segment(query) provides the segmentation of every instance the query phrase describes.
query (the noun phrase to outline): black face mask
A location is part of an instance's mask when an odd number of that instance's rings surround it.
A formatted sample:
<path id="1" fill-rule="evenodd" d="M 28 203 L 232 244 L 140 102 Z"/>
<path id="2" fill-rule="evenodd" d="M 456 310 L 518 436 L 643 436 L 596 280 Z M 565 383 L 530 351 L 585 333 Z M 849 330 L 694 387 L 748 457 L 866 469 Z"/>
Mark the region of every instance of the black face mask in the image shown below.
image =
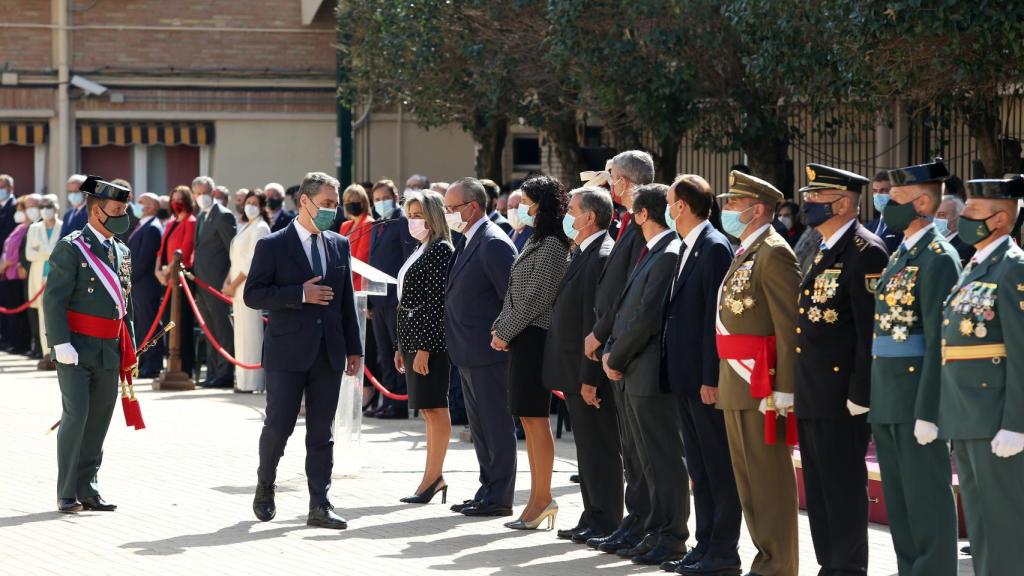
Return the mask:
<path id="1" fill-rule="evenodd" d="M 361 203 L 355 202 L 357 203 L 346 203 L 344 206 L 344 210 L 353 216 L 357 217 L 363 214 L 363 207 Z"/>
<path id="2" fill-rule="evenodd" d="M 267 198 L 267 204 L 270 209 L 275 211 L 280 209 L 282 207 L 283 201 L 281 198 L 275 198 Z"/>

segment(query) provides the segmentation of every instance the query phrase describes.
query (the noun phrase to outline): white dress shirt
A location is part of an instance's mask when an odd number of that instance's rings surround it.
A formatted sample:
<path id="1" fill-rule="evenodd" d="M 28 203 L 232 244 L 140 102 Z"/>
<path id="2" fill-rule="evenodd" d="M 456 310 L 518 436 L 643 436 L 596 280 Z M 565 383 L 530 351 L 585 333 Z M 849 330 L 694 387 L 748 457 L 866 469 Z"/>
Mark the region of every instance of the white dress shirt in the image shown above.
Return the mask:
<path id="1" fill-rule="evenodd" d="M 741 241 L 739 253 L 736 255 L 738 256 L 749 249 L 752 244 L 763 235 L 768 228 L 772 226 L 770 222 L 763 225 L 756 230 Z"/>
<path id="2" fill-rule="evenodd" d="M 934 224 L 930 223 L 909 237 L 905 237 L 902 245 L 908 250 L 912 249 L 922 238 L 926 233 L 930 229 L 934 228 Z"/>
<path id="3" fill-rule="evenodd" d="M 825 242 L 825 249 L 832 249 L 839 240 L 853 225 L 856 219 L 852 219 L 831 235 Z"/>
<path id="4" fill-rule="evenodd" d="M 464 246 L 468 246 L 468 245 L 472 238 L 482 225 L 483 226 L 487 220 L 489 219 L 485 216 L 481 218 L 471 227 L 463 233 L 465 237 L 466 241 Z"/>
<path id="5" fill-rule="evenodd" d="M 1009 235 L 1005 235 L 988 244 L 990 245 L 978 251 L 969 259 L 970 265 L 974 266 L 983 261 L 1011 237 Z"/>
<path id="6" fill-rule="evenodd" d="M 699 236 L 706 227 L 711 226 L 710 222 L 705 220 L 696 226 L 684 237 L 683 242 L 686 247 L 677 274 L 677 280 L 681 275 L 682 271 L 688 259 Z"/>
<path id="7" fill-rule="evenodd" d="M 423 242 L 408 258 L 400 269 L 397 278 L 398 282 L 397 287 L 397 298 L 401 300 L 405 276 L 414 263 L 424 254 L 427 244 Z"/>
<path id="8" fill-rule="evenodd" d="M 602 230 L 589 236 L 585 239 L 582 242 L 579 246 L 580 253 L 582 253 L 592 244 L 599 239 L 603 238 L 607 233 L 607 231 Z"/>
<path id="9" fill-rule="evenodd" d="M 670 229 L 667 229 L 652 238 L 648 241 L 646 246 L 648 251 L 652 251 L 659 241 L 663 238 L 669 234 L 675 234 L 674 230 Z"/>
<path id="10" fill-rule="evenodd" d="M 298 235 L 311 269 L 315 269 L 312 263 L 312 244 L 311 239 L 313 236 L 306 228 L 299 223 L 297 218 L 293 224 L 297 231 Z M 321 264 L 321 268 L 325 275 L 327 270 L 326 257 L 326 250 L 324 242 L 322 238 L 322 233 L 316 235 L 317 243 Z"/>

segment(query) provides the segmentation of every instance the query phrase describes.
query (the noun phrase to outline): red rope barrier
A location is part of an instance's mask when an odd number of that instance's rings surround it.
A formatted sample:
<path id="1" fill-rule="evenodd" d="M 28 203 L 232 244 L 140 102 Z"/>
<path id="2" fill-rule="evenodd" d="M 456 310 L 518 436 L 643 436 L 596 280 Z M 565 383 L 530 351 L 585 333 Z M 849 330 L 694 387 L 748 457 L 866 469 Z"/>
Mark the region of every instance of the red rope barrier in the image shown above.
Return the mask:
<path id="1" fill-rule="evenodd" d="M 374 376 L 370 371 L 368 367 L 364 365 L 364 375 L 377 390 L 386 397 L 393 400 L 402 401 L 407 401 L 409 397 L 407 394 L 396 394 L 386 389 Z"/>
<path id="2" fill-rule="evenodd" d="M 141 342 L 145 343 L 149 342 L 156 330 L 163 316 L 167 304 L 170 299 L 171 292 L 173 287 L 173 283 L 177 279 L 172 279 L 167 285 L 164 296 L 162 300 L 155 318 L 151 326 L 144 337 Z"/>
<path id="3" fill-rule="evenodd" d="M 187 300 L 194 313 L 195 317 L 206 337 L 219 354 L 234 365 L 244 369 L 254 370 L 262 368 L 261 364 L 246 364 L 241 362 L 236 359 L 221 346 L 212 335 L 199 311 L 198 307 L 194 299 L 183 272 L 178 273 L 181 286 L 185 294 Z"/>
<path id="4" fill-rule="evenodd" d="M 8 308 L 0 306 L 0 314 L 10 315 L 11 314 L 17 314 L 24 311 L 28 308 L 42 295 L 46 285 L 45 281 L 43 285 L 35 295 L 28 301 L 14 308 Z"/>
<path id="5" fill-rule="evenodd" d="M 197 286 L 204 289 L 218 299 L 227 304 L 233 306 L 233 299 L 210 285 L 204 282 L 191 273 L 186 273 L 190 279 L 196 282 Z M 265 315 L 262 318 L 264 325 L 268 324 L 269 320 Z"/>

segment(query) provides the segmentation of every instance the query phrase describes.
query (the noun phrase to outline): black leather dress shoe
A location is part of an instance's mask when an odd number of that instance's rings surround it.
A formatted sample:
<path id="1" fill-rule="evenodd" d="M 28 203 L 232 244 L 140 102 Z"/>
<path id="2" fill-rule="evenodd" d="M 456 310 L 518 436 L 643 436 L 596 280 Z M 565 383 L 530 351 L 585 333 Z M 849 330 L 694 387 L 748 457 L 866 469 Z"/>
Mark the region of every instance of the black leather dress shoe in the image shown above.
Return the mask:
<path id="1" fill-rule="evenodd" d="M 407 409 L 399 409 L 393 406 L 388 406 L 376 413 L 376 417 L 380 419 L 409 419 L 409 413 Z"/>
<path id="2" fill-rule="evenodd" d="M 568 540 L 572 539 L 575 534 L 589 530 L 589 527 L 582 525 L 578 525 L 574 527 L 569 529 L 561 529 L 556 532 L 556 535 L 558 539 Z"/>
<path id="3" fill-rule="evenodd" d="M 461 513 L 465 509 L 469 507 L 473 507 L 479 504 L 479 502 L 475 500 L 466 500 L 459 504 L 454 504 L 449 508 L 454 512 Z"/>
<path id="4" fill-rule="evenodd" d="M 64 513 L 76 513 L 82 511 L 83 507 L 81 503 L 75 499 L 58 499 L 58 511 Z"/>
<path id="5" fill-rule="evenodd" d="M 698 546 L 691 548 L 679 562 L 678 566 L 687 566 L 695 563 L 704 558 L 707 552 L 707 546 L 701 547 L 698 543 Z"/>
<path id="6" fill-rule="evenodd" d="M 684 565 L 677 569 L 676 573 L 687 576 L 739 576 L 741 572 L 741 564 L 738 558 L 729 559 L 721 558 L 717 558 L 706 555 L 696 562 L 690 564 Z"/>
<path id="7" fill-rule="evenodd" d="M 683 558 L 678 560 L 669 560 L 662 563 L 659 567 L 662 571 L 674 573 L 683 565 Z"/>
<path id="8" fill-rule="evenodd" d="M 592 538 L 587 541 L 587 545 L 592 548 L 597 549 L 603 544 L 609 541 L 620 539 L 628 532 L 620 527 L 609 535 L 603 538 Z"/>
<path id="9" fill-rule="evenodd" d="M 200 383 L 199 387 L 207 389 L 228 388 L 233 387 L 232 377 L 216 377 L 214 378 L 210 378 Z"/>
<path id="10" fill-rule="evenodd" d="M 333 506 L 329 503 L 325 503 L 310 510 L 307 519 L 308 526 L 332 529 L 342 530 L 347 528 L 347 521 L 343 518 L 334 512 Z"/>
<path id="11" fill-rule="evenodd" d="M 579 484 L 581 483 L 581 479 L 579 474 L 574 474 L 570 476 L 569 481 L 573 483 Z"/>
<path id="12" fill-rule="evenodd" d="M 99 495 L 94 495 L 96 496 L 84 497 L 80 499 L 83 509 L 89 511 L 102 511 L 107 512 L 116 510 L 118 506 L 107 502 Z"/>
<path id="13" fill-rule="evenodd" d="M 364 411 L 362 416 L 370 418 L 376 417 L 378 411 L 384 407 L 372 407 Z"/>
<path id="14" fill-rule="evenodd" d="M 655 547 L 656 543 L 652 538 L 645 538 L 632 547 L 620 549 L 614 552 L 619 557 L 632 559 L 632 558 L 643 555 L 651 551 Z"/>
<path id="15" fill-rule="evenodd" d="M 477 505 L 464 508 L 461 512 L 463 515 L 471 517 L 498 517 L 511 516 L 513 513 L 511 507 L 502 506 L 494 504 L 490 504 L 478 503 Z"/>
<path id="16" fill-rule="evenodd" d="M 573 535 L 571 539 L 574 543 L 584 544 L 590 540 L 590 539 L 603 537 L 607 535 L 607 533 L 599 529 L 593 528 Z"/>
<path id="17" fill-rule="evenodd" d="M 275 493 L 276 485 L 259 483 L 258 482 L 253 503 L 253 511 L 258 520 L 265 522 L 272 520 L 276 516 Z"/>
<path id="18" fill-rule="evenodd" d="M 646 553 L 633 556 L 631 561 L 635 564 L 660 566 L 664 562 L 683 558 L 684 550 L 662 544 L 658 544 Z"/>
<path id="19" fill-rule="evenodd" d="M 614 554 L 616 554 L 619 550 L 630 549 L 641 543 L 641 539 L 634 535 L 628 533 L 618 538 L 607 541 L 599 546 L 598 549 L 603 552 Z"/>

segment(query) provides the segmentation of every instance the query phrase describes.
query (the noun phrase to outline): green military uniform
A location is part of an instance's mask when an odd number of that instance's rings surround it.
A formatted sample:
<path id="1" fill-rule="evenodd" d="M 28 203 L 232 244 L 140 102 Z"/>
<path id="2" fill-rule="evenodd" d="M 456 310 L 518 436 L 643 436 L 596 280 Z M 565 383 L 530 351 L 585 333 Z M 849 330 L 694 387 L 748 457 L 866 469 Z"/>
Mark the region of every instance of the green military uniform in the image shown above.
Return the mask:
<path id="1" fill-rule="evenodd" d="M 47 337 L 52 347 L 70 343 L 78 354 L 78 365 L 57 363 L 57 371 L 63 406 L 63 413 L 58 436 L 58 499 L 76 500 L 87 497 L 97 497 L 97 475 L 102 459 L 102 448 L 116 402 L 121 358 L 119 339 L 98 338 L 71 331 L 67 313 L 72 312 L 110 320 L 117 319 L 120 313 L 118 306 L 103 285 L 103 278 L 91 267 L 87 258 L 74 243 L 81 238 L 96 257 L 110 266 L 120 284 L 127 301 L 124 306 L 129 333 L 133 333 L 130 288 L 130 251 L 125 244 L 113 237 L 109 239 L 111 250 L 106 248 L 91 226 L 87 226 L 82 230 L 71 233 L 58 242 L 49 259 L 49 273 L 43 302 Z M 110 184 L 90 178 L 82 186 L 83 191 L 94 196 L 116 199 L 120 197 L 116 191 L 111 196 L 101 196 Z"/>
<path id="2" fill-rule="evenodd" d="M 975 574 L 979 576 L 1018 574 L 1024 569 L 1024 548 L 1020 543 L 1020 530 L 1024 512 L 1024 453 L 1002 458 L 995 455 L 991 440 L 1001 431 L 1024 434 L 1024 359 L 1019 355 L 1024 349 L 1024 252 L 1005 235 L 975 254 L 946 301 L 942 331 L 943 340 L 942 391 L 938 423 L 941 436 L 953 442 Z M 1011 180 L 976 180 L 968 182 L 968 198 L 1012 199 L 1024 198 L 1024 181 L 1019 176 Z"/>
<path id="3" fill-rule="evenodd" d="M 776 368 L 768 370 L 772 392 L 792 395 L 794 390 L 796 355 L 796 297 L 800 282 L 800 272 L 795 255 L 783 237 L 767 224 L 761 232 L 753 231 L 738 251 L 724 279 L 719 297 L 716 330 L 721 361 L 717 407 L 723 410 L 732 466 L 745 521 L 757 551 L 750 573 L 768 576 L 797 574 L 799 562 L 797 517 L 798 503 L 796 480 L 791 447 L 781 440 L 766 443 L 765 416 L 758 412 L 762 399 L 753 397 L 751 379 L 756 380 L 757 359 L 751 354 L 734 355 L 722 336 L 775 338 Z M 784 196 L 772 184 L 734 170 L 730 175 L 729 191 L 719 197 L 745 197 L 778 204 Z"/>
<path id="4" fill-rule="evenodd" d="M 951 485 L 952 472 L 948 444 L 936 440 L 921 446 L 914 435 L 916 421 L 937 424 L 939 412 L 942 304 L 961 269 L 957 251 L 930 224 L 920 238 L 906 238 L 872 287 L 876 296 L 872 353 L 870 421 L 877 450 L 891 534 L 901 576 L 954 576 L 957 572 L 956 549 L 957 528 L 956 511 Z M 949 175 L 939 159 L 934 163 L 890 171 L 890 179 L 895 186 L 940 182 Z"/>

